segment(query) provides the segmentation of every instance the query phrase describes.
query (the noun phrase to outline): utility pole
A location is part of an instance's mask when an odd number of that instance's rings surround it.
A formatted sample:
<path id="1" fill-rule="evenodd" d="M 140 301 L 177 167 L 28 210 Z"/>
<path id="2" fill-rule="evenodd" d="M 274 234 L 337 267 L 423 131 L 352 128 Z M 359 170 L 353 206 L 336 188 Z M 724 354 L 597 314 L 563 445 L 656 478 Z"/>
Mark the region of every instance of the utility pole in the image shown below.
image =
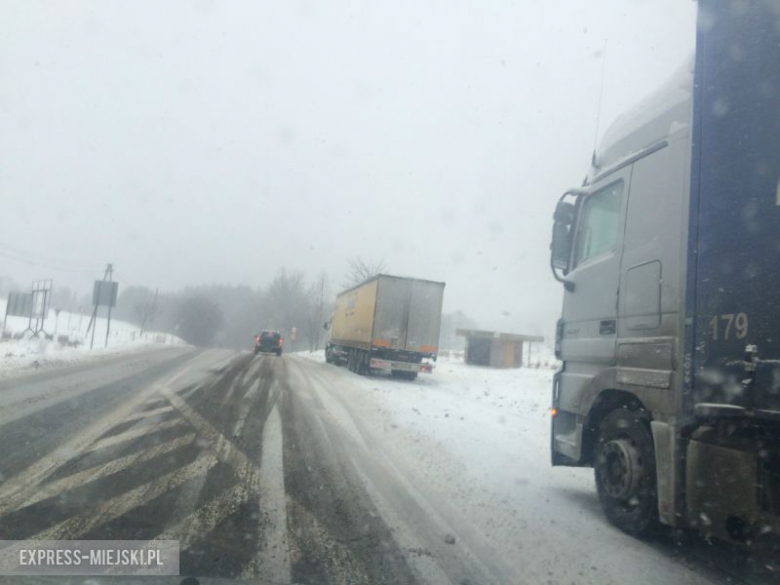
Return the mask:
<path id="1" fill-rule="evenodd" d="M 93 312 L 87 330 L 87 334 L 92 329 L 91 341 L 90 345 L 90 349 L 93 349 L 94 343 L 96 325 L 96 321 L 99 304 L 99 298 L 93 298 L 94 305 Z M 113 270 L 112 264 L 108 264 L 103 279 L 104 282 L 108 280 L 109 274 L 111 274 Z M 110 307 L 109 309 L 109 319 L 110 317 Z M 106 345 L 107 343 L 108 336 L 106 339 Z"/>
<path id="2" fill-rule="evenodd" d="M 152 309 L 150 317 L 149 327 L 150 329 L 154 321 L 156 315 L 156 311 L 158 296 L 159 289 L 157 288 L 156 287 L 153 302 Z"/>
<path id="3" fill-rule="evenodd" d="M 318 314 L 318 320 L 316 329 L 316 339 L 315 350 L 319 350 L 320 335 L 321 337 L 321 330 L 319 325 L 322 321 L 323 315 L 324 294 L 325 278 L 324 273 L 320 278 L 321 290 Z"/>
<path id="4" fill-rule="evenodd" d="M 109 302 L 108 309 L 108 315 L 105 345 L 106 348 L 108 345 L 111 321 L 112 304 L 113 303 Z M 113 274 L 113 268 L 112 264 L 108 264 L 107 270 L 108 276 L 108 281 L 111 283 Z"/>

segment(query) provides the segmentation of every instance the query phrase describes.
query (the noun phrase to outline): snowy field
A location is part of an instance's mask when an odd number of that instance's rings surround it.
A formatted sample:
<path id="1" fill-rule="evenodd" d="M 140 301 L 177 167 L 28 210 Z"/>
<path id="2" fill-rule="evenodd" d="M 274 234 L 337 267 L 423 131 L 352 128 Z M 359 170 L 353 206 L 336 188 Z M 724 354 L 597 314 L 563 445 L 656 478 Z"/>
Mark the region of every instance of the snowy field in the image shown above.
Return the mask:
<path id="1" fill-rule="evenodd" d="M 44 329 L 47 336 L 32 337 L 29 332 L 24 333 L 30 323 L 27 318 L 8 316 L 0 343 L 0 376 L 7 376 L 34 369 L 97 359 L 102 356 L 111 355 L 153 347 L 186 345 L 182 340 L 172 335 L 155 332 L 140 333 L 137 326 L 113 318 L 106 347 L 107 320 L 105 316 L 106 308 L 101 308 L 95 329 L 94 348 L 90 350 L 91 332 L 87 332 L 92 310 L 81 314 L 62 311 L 57 318 L 53 309 L 49 311 Z M 5 315 L 6 299 L 0 299 L 0 320 Z"/>

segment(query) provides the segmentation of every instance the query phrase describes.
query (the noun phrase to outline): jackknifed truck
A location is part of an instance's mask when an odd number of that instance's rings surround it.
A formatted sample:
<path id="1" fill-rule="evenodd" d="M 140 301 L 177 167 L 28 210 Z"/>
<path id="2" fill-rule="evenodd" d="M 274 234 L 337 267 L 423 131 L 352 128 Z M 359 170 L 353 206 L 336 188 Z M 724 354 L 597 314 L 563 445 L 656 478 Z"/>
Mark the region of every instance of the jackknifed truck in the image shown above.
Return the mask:
<path id="1" fill-rule="evenodd" d="M 446 283 L 380 274 L 338 294 L 332 319 L 329 324 L 330 338 L 326 346 L 326 362 L 345 365 L 353 372 L 367 374 L 374 370 L 390 370 L 393 376 L 402 379 L 414 380 L 420 372 L 431 373 L 438 354 L 443 294 Z"/>
<path id="2" fill-rule="evenodd" d="M 599 500 L 612 523 L 632 534 L 648 533 L 658 522 L 676 528 L 693 528 L 724 541 L 751 546 L 764 539 L 775 542 L 780 532 L 780 176 L 780 1 L 700 0 L 696 57 L 653 96 L 617 121 L 602 140 L 584 185 L 563 194 L 555 210 L 551 261 L 553 272 L 563 286 L 563 308 L 556 335 L 556 354 L 563 364 L 553 380 L 551 450 L 553 466 L 593 466 Z"/>

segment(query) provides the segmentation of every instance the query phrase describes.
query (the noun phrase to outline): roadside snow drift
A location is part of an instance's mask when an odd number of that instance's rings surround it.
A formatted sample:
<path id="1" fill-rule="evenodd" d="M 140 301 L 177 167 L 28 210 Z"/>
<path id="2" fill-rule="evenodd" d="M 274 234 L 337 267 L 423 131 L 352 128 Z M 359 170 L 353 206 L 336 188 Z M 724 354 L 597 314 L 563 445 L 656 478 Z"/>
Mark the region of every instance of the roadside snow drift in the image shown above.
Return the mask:
<path id="1" fill-rule="evenodd" d="M 105 309 L 101 309 L 102 316 L 97 318 L 95 327 L 94 348 L 90 351 L 91 331 L 87 332 L 91 313 L 73 313 L 61 311 L 58 318 L 52 308 L 47 317 L 43 334 L 34 337 L 28 330 L 29 322 L 28 318 L 8 316 L 0 341 L 0 377 L 28 369 L 94 359 L 99 356 L 112 355 L 152 347 L 175 346 L 186 345 L 182 340 L 173 335 L 156 332 L 140 332 L 137 326 L 113 319 L 107 341 L 107 319 L 104 314 Z M 0 320 L 5 315 L 6 299 L 0 299 Z"/>

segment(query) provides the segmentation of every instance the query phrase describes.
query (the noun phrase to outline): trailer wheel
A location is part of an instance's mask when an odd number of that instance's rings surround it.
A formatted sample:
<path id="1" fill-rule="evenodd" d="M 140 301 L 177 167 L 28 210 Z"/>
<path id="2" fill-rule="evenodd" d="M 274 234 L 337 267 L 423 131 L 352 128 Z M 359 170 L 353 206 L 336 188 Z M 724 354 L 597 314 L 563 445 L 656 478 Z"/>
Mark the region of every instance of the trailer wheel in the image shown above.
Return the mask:
<path id="1" fill-rule="evenodd" d="M 357 355 L 357 373 L 364 376 L 369 374 L 369 355 L 367 351 L 358 350 Z"/>
<path id="2" fill-rule="evenodd" d="M 361 374 L 361 369 L 362 351 L 355 349 L 350 349 L 348 356 L 348 368 L 350 371 L 359 375 Z"/>
<path id="3" fill-rule="evenodd" d="M 633 411 L 623 408 L 612 411 L 601 423 L 594 451 L 594 473 L 599 500 L 609 520 L 620 529 L 635 536 L 646 535 L 654 530 L 658 524 L 655 457 L 652 436 L 649 429 L 649 419 L 644 411 Z"/>

